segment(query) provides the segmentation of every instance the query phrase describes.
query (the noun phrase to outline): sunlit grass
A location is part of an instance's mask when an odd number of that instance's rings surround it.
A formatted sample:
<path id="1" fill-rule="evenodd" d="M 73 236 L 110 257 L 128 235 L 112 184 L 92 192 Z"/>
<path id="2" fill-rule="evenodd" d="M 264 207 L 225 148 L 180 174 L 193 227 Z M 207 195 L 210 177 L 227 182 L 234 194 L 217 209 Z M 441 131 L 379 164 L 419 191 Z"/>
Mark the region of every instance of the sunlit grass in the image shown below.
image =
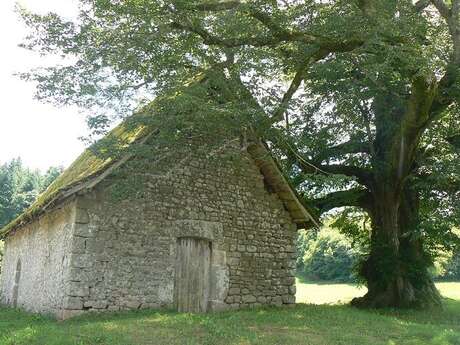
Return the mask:
<path id="1" fill-rule="evenodd" d="M 141 311 L 107 314 L 92 314 L 62 322 L 10 309 L 0 309 L 0 345 L 167 345 L 319 345 L 460 345 L 460 283 L 439 283 L 439 287 L 444 296 L 451 298 L 445 300 L 445 309 L 432 311 L 394 310 L 364 311 L 344 305 L 324 305 L 302 304 L 288 308 L 268 308 L 209 314 L 195 315 L 161 311 Z M 355 286 L 343 284 L 306 284 L 298 283 L 298 301 L 315 303 L 332 303 L 345 302 L 366 291 Z"/>
<path id="2" fill-rule="evenodd" d="M 363 296 L 367 290 L 365 286 L 359 286 L 355 284 L 335 284 L 316 282 L 306 282 L 301 279 L 297 278 L 296 283 L 297 288 L 296 299 L 296 303 L 321 304 L 341 304 L 350 302 L 355 297 Z M 439 282 L 435 284 L 444 297 L 454 299 L 460 300 L 460 282 Z"/>
<path id="3" fill-rule="evenodd" d="M 460 283 L 456 282 L 440 282 L 436 284 L 437 287 L 440 291 L 443 296 L 449 298 L 453 299 L 460 300 Z"/>
<path id="4" fill-rule="evenodd" d="M 349 302 L 352 298 L 361 296 L 365 294 L 367 290 L 366 287 L 361 287 L 351 284 L 338 284 L 312 283 L 302 283 L 298 278 L 296 281 L 297 290 L 296 297 L 296 303 L 321 304 L 337 304 Z"/>

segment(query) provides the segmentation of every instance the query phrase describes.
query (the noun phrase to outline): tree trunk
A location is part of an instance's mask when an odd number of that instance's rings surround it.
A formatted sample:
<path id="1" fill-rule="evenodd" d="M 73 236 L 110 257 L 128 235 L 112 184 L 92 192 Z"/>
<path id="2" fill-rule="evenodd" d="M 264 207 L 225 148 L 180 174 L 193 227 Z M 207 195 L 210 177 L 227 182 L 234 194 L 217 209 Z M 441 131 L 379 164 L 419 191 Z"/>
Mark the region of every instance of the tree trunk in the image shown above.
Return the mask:
<path id="1" fill-rule="evenodd" d="M 424 252 L 422 240 L 417 231 L 419 219 L 418 214 L 418 196 L 407 187 L 402 193 L 398 193 L 390 186 L 381 183 L 374 196 L 374 206 L 371 212 L 372 224 L 371 247 L 370 254 L 362 264 L 360 274 L 367 281 L 368 292 L 364 297 L 353 299 L 352 304 L 359 307 L 376 308 L 392 307 L 399 308 L 428 308 L 441 306 L 441 298 L 427 270 L 432 263 L 429 256 Z"/>

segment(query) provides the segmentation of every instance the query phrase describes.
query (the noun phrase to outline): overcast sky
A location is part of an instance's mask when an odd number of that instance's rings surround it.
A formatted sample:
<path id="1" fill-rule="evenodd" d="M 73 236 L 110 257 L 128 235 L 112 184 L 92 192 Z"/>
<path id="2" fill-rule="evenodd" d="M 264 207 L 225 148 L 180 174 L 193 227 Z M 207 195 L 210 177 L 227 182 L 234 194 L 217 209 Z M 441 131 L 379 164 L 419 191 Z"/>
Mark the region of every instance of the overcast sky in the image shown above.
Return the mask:
<path id="1" fill-rule="evenodd" d="M 14 72 L 27 70 L 31 67 L 49 63 L 37 55 L 17 47 L 25 34 L 25 28 L 14 11 L 15 0 L 0 0 L 0 113 L 0 164 L 15 157 L 21 157 L 25 165 L 34 168 L 44 170 L 51 166 L 63 165 L 68 166 L 84 148 L 84 144 L 77 139 L 87 133 L 84 117 L 76 109 L 68 108 L 57 108 L 47 104 L 43 104 L 33 99 L 34 88 L 32 84 L 20 80 L 12 75 Z M 66 16 L 73 16 L 77 13 L 76 0 L 20 0 L 19 3 L 37 12 L 47 12 L 51 10 Z"/>

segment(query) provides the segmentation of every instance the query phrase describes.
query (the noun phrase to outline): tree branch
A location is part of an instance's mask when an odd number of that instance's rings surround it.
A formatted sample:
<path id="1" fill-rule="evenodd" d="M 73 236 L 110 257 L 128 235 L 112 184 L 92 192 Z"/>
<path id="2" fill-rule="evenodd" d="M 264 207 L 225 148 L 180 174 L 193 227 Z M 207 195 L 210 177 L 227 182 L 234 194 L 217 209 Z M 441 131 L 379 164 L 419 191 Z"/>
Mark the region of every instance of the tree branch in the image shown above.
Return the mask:
<path id="1" fill-rule="evenodd" d="M 454 83 L 449 83 L 449 85 L 442 86 L 441 82 L 438 86 L 436 96 L 431 106 L 429 117 L 425 124 L 423 128 L 427 128 L 430 124 L 440 119 L 444 115 L 446 111 L 451 105 L 455 100 L 448 95 L 450 86 Z"/>
<path id="2" fill-rule="evenodd" d="M 312 161 L 315 162 L 320 163 L 325 160 L 331 158 L 337 158 L 345 154 L 368 153 L 370 153 L 370 149 L 368 143 L 365 143 L 358 140 L 349 140 L 349 141 L 327 148 L 317 155 Z"/>
<path id="3" fill-rule="evenodd" d="M 299 42 L 309 44 L 315 44 L 319 46 L 321 50 L 326 50 L 330 52 L 345 52 L 350 51 L 365 43 L 363 39 L 352 39 L 345 41 L 332 41 L 325 37 L 310 34 L 306 32 L 287 29 L 274 22 L 270 16 L 252 6 L 246 5 L 238 1 L 219 1 L 221 2 L 199 4 L 199 5 L 184 7 L 187 9 L 206 11 L 221 11 L 233 9 L 244 6 L 244 12 L 264 25 L 268 30 L 268 36 L 246 38 L 242 39 L 224 39 L 213 35 L 204 29 L 194 25 L 186 24 L 175 21 L 172 24 L 173 28 L 180 29 L 185 29 L 199 35 L 206 41 L 205 43 L 211 45 L 219 45 L 229 47 L 239 47 L 244 45 L 263 46 L 276 44 L 284 42 Z"/>
<path id="4" fill-rule="evenodd" d="M 298 68 L 296 73 L 287 91 L 284 95 L 278 107 L 271 117 L 269 122 L 272 124 L 281 121 L 283 117 L 283 115 L 286 111 L 288 109 L 289 103 L 297 90 L 300 86 L 303 80 L 305 71 L 307 69 L 308 63 L 304 63 Z"/>
<path id="5" fill-rule="evenodd" d="M 366 153 L 370 153 L 372 157 L 376 157 L 376 153 L 373 141 L 375 140 L 372 138 L 371 123 L 370 114 L 368 110 L 361 104 L 359 102 L 358 106 L 363 117 L 365 123 L 367 138 L 368 136 L 368 152 Z"/>
<path id="6" fill-rule="evenodd" d="M 360 184 L 367 186 L 369 185 L 372 179 L 372 175 L 371 171 L 366 169 L 355 166 L 344 165 L 340 164 L 333 164 L 329 165 L 320 165 L 317 167 L 319 171 L 322 171 L 326 173 L 340 175 L 344 175 L 350 177 L 355 177 Z M 307 169 L 303 169 L 304 172 L 307 172 Z"/>
<path id="7" fill-rule="evenodd" d="M 458 68 L 460 64 L 460 27 L 459 29 L 460 21 L 460 0 L 452 0 L 452 6 L 450 12 L 450 18 L 448 21 L 449 28 L 452 39 L 453 46 L 454 50 L 452 63 Z"/>
<path id="8" fill-rule="evenodd" d="M 418 2 L 414 4 L 415 10 L 418 12 L 420 12 L 424 10 L 429 5 L 431 1 L 429 0 L 419 0 Z"/>
<path id="9" fill-rule="evenodd" d="M 453 46 L 453 51 L 451 60 L 447 66 L 446 71 L 444 75 L 436 86 L 436 92 L 430 110 L 428 119 L 423 128 L 427 128 L 432 122 L 437 120 L 443 116 L 448 108 L 456 101 L 455 96 L 450 95 L 451 89 L 458 79 L 460 70 L 460 0 L 452 0 L 452 6 L 450 10 L 444 0 L 430 0 L 435 5 L 442 17 L 446 20 L 449 30 Z"/>
<path id="10" fill-rule="evenodd" d="M 282 27 L 273 21 L 271 17 L 265 13 L 256 9 L 252 7 L 248 11 L 251 17 L 257 20 L 265 26 L 270 32 L 273 36 L 283 41 L 297 41 L 305 43 L 314 43 L 318 41 L 318 37 L 309 34 L 304 32 L 298 31 L 293 31 Z"/>
<path id="11" fill-rule="evenodd" d="M 270 16 L 250 5 L 245 5 L 244 10 L 251 17 L 257 20 L 265 26 L 269 30 L 271 35 L 281 41 L 300 41 L 306 43 L 312 43 L 316 41 L 318 37 L 299 31 L 292 31 L 281 26 L 274 22 Z M 210 11 L 212 12 L 229 10 L 234 9 L 239 7 L 243 7 L 244 4 L 239 1 L 221 1 L 217 2 L 200 4 L 187 7 L 190 9 L 201 11 Z"/>
<path id="12" fill-rule="evenodd" d="M 177 22 L 173 22 L 169 25 L 174 29 L 177 29 L 187 31 L 196 34 L 202 38 L 204 43 L 211 46 L 220 46 L 228 48 L 234 48 L 243 46 L 248 45 L 258 47 L 273 45 L 279 44 L 283 42 L 273 37 L 254 37 L 235 39 L 226 39 L 213 35 L 204 29 L 196 25 L 190 25 Z"/>
<path id="13" fill-rule="evenodd" d="M 303 173 L 310 174 L 317 174 L 317 173 L 325 175 L 331 174 L 338 175 L 343 175 L 356 178 L 357 182 L 365 186 L 371 186 L 373 178 L 371 171 L 367 169 L 354 166 L 345 165 L 339 164 L 334 164 L 326 165 L 318 164 L 310 160 L 305 159 L 297 154 L 293 157 L 292 157 L 302 171 Z"/>
<path id="14" fill-rule="evenodd" d="M 445 0 L 431 0 L 431 2 L 436 8 L 442 17 L 446 19 L 449 19 L 450 15 L 450 11 L 447 5 L 444 1 Z"/>
<path id="15" fill-rule="evenodd" d="M 453 146 L 456 150 L 460 150 L 460 134 L 458 134 L 456 135 L 451 136 L 445 139 L 447 140 L 445 141 L 449 142 L 449 144 Z"/>
<path id="16" fill-rule="evenodd" d="M 366 210 L 370 208 L 371 202 L 371 196 L 369 192 L 365 189 L 359 188 L 349 189 L 351 190 L 333 192 L 329 194 L 322 198 L 314 199 L 310 199 L 306 200 L 310 206 L 311 205 L 317 209 L 320 215 L 333 209 L 336 208 L 349 206 L 360 207 Z"/>
<path id="17" fill-rule="evenodd" d="M 364 14 L 366 16 L 369 18 L 371 18 L 375 15 L 375 11 L 374 0 L 358 0 L 358 5 L 361 10 Z"/>
<path id="18" fill-rule="evenodd" d="M 285 112 L 287 111 L 289 104 L 297 90 L 298 90 L 304 78 L 304 75 L 309 66 L 323 59 L 328 55 L 333 52 L 347 51 L 346 49 L 352 50 L 362 43 L 356 43 L 356 47 L 354 44 L 350 44 L 349 48 L 345 48 L 345 47 L 339 44 L 336 47 L 322 48 L 319 49 L 314 53 L 303 63 L 298 67 L 295 75 L 287 91 L 284 95 L 278 107 L 273 114 L 270 119 L 271 124 L 281 121 Z"/>
<path id="19" fill-rule="evenodd" d="M 205 3 L 200 4 L 193 6 L 193 9 L 200 11 L 208 11 L 212 12 L 217 11 L 224 11 L 236 8 L 242 4 L 239 0 L 230 1 L 221 1 Z"/>
<path id="20" fill-rule="evenodd" d="M 352 39 L 345 41 L 332 41 L 326 38 L 317 37 L 304 32 L 290 30 L 283 27 L 274 22 L 270 16 L 252 6 L 244 6 L 246 11 L 250 16 L 258 21 L 268 29 L 268 36 L 264 36 L 233 39 L 222 38 L 213 34 L 196 24 L 191 24 L 189 20 L 183 22 L 175 21 L 170 25 L 174 29 L 178 29 L 187 31 L 196 34 L 202 38 L 204 43 L 208 45 L 214 45 L 229 48 L 233 48 L 248 45 L 257 47 L 275 45 L 288 41 L 295 41 L 310 44 L 314 44 L 318 46 L 317 50 L 304 62 L 299 65 L 292 81 L 287 91 L 284 95 L 278 107 L 270 118 L 268 123 L 272 124 L 281 121 L 295 93 L 300 86 L 303 80 L 305 72 L 310 65 L 324 58 L 331 53 L 336 52 L 345 52 L 350 51 L 364 44 L 364 40 L 358 39 Z M 187 8 L 202 11 L 220 11 L 232 9 L 239 7 L 243 4 L 239 1 L 219 1 L 195 5 Z"/>
<path id="21" fill-rule="evenodd" d="M 365 186 L 371 186 L 373 183 L 373 175 L 371 170 L 364 168 L 350 165 L 340 164 L 321 164 L 317 161 L 303 157 L 290 143 L 280 138 L 282 140 L 276 140 L 276 145 L 283 150 L 285 154 L 289 159 L 291 164 L 295 164 L 304 174 L 316 174 L 329 175 L 327 174 L 343 175 L 356 178 L 357 182 Z"/>

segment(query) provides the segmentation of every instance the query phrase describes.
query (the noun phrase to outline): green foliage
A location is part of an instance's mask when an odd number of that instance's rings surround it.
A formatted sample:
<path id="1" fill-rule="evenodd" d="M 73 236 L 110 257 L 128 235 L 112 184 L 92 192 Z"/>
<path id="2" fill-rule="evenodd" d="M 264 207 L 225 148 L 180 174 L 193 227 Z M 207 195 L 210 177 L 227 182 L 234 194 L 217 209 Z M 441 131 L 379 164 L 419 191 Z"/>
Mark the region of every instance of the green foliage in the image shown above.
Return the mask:
<path id="1" fill-rule="evenodd" d="M 0 230 L 18 216 L 34 202 L 38 195 L 44 191 L 61 173 L 63 169 L 56 167 L 51 167 L 43 174 L 38 171 L 33 171 L 23 166 L 22 161 L 18 158 L 0 166 Z M 3 246 L 0 241 L 0 269 L 3 253 Z"/>
<path id="2" fill-rule="evenodd" d="M 140 171 L 151 165 L 152 161 L 168 159 L 168 155 L 188 151 L 193 143 L 193 150 L 202 150 L 210 159 L 225 146 L 240 141 L 241 117 L 251 117 L 249 105 L 236 119 L 228 115 L 233 113 L 232 109 L 237 103 L 242 106 L 238 101 L 238 92 L 230 89 L 232 85 L 219 83 L 220 74 L 213 71 L 207 71 L 190 80 L 188 84 L 179 88 L 175 91 L 164 92 L 155 99 L 113 129 L 105 136 L 94 143 L 77 158 L 69 168 L 65 170 L 33 204 L 18 222 L 32 218 L 39 210 L 62 190 L 83 182 L 99 174 L 118 160 L 129 155 L 136 155 L 136 162 L 130 161 L 131 168 Z M 125 173 L 123 186 L 119 184 L 114 194 L 117 198 L 135 195 L 142 181 L 137 177 Z M 198 117 L 201 120 L 196 123 Z"/>
<path id="3" fill-rule="evenodd" d="M 432 275 L 439 280 L 454 281 L 460 281 L 460 252 L 450 253 L 444 252 L 439 253 L 435 262 L 434 267 L 432 271 Z"/>
<path id="4" fill-rule="evenodd" d="M 40 182 L 36 175 L 29 171 L 24 171 L 21 161 L 19 159 L 15 159 L 10 162 L 0 166 L 0 227 L 2 227 L 12 220 L 19 213 L 31 203 L 35 199 L 40 188 Z"/>
<path id="5" fill-rule="evenodd" d="M 296 240 L 296 267 L 298 272 L 300 273 L 304 271 L 304 261 L 303 259 L 305 254 L 313 244 L 316 240 L 317 236 L 317 232 L 313 231 L 308 231 L 302 230 L 298 232 L 298 236 Z"/>
<path id="6" fill-rule="evenodd" d="M 441 278 L 449 280 L 458 281 L 460 280 L 460 252 L 457 252 L 447 263 L 445 267 L 445 272 Z"/>
<path id="7" fill-rule="evenodd" d="M 23 212 L 34 202 L 38 195 L 44 191 L 62 172 L 63 168 L 53 167 L 49 168 L 43 175 L 39 170 L 33 171 L 24 167 L 20 159 L 18 158 L 0 166 L 0 229 L 9 223 Z M 0 240 L 0 271 L 3 254 L 3 242 Z"/>
<path id="8" fill-rule="evenodd" d="M 343 235 L 344 235 L 350 240 L 352 245 L 364 251 L 368 251 L 370 246 L 371 221 L 368 215 L 360 209 L 353 207 L 347 207 L 333 217 L 331 221 L 330 226 L 338 231 Z"/>
<path id="9" fill-rule="evenodd" d="M 343 213 L 335 225 L 355 243 L 379 257 L 371 260 L 376 272 L 367 276 L 387 281 L 368 286 L 380 286 L 397 281 L 394 276 L 413 270 L 394 269 L 394 264 L 417 265 L 406 259 L 419 257 L 390 247 L 405 241 L 407 252 L 423 242 L 422 255 L 433 258 L 440 249 L 453 251 L 460 241 L 452 229 L 459 225 L 460 213 L 460 153 L 458 149 L 460 84 L 460 42 L 457 6 L 436 1 L 430 3 L 401 0 L 263 1 L 144 0 L 140 1 L 80 0 L 80 14 L 74 21 L 53 14 L 37 15 L 22 8 L 17 9 L 31 31 L 22 46 L 40 53 L 67 57 L 66 63 L 22 73 L 24 79 L 37 82 L 38 99 L 59 104 L 74 104 L 87 108 L 94 116 L 88 120 L 96 136 L 106 131 L 112 119 L 126 116 L 149 105 L 156 96 L 154 123 L 159 132 L 155 146 L 180 149 L 186 137 L 222 145 L 242 132 L 263 138 L 270 146 L 304 198 L 321 214 L 336 209 Z M 207 87 L 184 91 L 204 71 L 213 72 Z M 386 248 L 394 257 L 378 254 L 378 248 Z M 353 222 L 362 215 L 365 221 Z M 156 159 L 153 149 L 149 154 Z"/>
<path id="10" fill-rule="evenodd" d="M 33 171 L 23 166 L 19 158 L 11 161 L 0 166 L 0 228 L 6 225 L 20 214 L 33 203 L 39 194 L 44 191 L 53 180 L 61 173 L 63 169 L 54 167 L 50 168 L 44 175 L 38 171 Z"/>
<path id="11" fill-rule="evenodd" d="M 345 236 L 330 228 L 324 228 L 316 234 L 308 231 L 301 231 L 297 240 L 297 251 L 298 255 L 297 262 L 297 269 L 300 274 L 310 280 L 317 280 L 343 282 L 349 282 L 354 280 L 354 268 L 359 257 L 358 251 L 352 248 L 351 243 Z"/>

